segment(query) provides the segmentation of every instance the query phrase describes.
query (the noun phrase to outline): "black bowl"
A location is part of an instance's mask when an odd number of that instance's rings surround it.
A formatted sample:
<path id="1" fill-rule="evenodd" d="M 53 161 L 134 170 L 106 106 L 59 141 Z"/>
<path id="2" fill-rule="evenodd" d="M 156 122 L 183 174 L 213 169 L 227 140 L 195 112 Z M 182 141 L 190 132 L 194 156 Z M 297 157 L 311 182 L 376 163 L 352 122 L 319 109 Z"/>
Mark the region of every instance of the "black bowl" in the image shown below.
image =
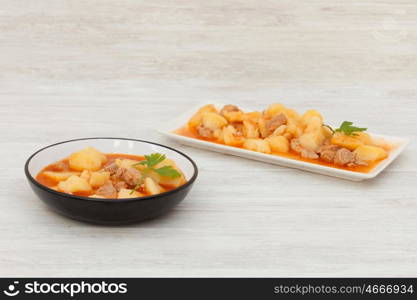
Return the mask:
<path id="1" fill-rule="evenodd" d="M 113 225 L 133 223 L 157 217 L 169 211 L 186 197 L 198 175 L 198 170 L 194 161 L 183 153 L 170 147 L 142 140 L 119 138 L 85 138 L 61 142 L 48 146 L 39 150 L 29 157 L 25 165 L 25 173 L 31 187 L 38 197 L 55 211 L 70 218 L 93 223 Z M 71 153 L 91 145 L 104 153 L 117 153 L 143 155 L 156 152 L 165 154 L 175 162 L 185 175 L 187 183 L 173 190 L 156 195 L 138 198 L 116 199 L 102 199 L 77 196 L 56 191 L 45 186 L 36 181 L 35 177 L 42 168 L 71 154 Z"/>

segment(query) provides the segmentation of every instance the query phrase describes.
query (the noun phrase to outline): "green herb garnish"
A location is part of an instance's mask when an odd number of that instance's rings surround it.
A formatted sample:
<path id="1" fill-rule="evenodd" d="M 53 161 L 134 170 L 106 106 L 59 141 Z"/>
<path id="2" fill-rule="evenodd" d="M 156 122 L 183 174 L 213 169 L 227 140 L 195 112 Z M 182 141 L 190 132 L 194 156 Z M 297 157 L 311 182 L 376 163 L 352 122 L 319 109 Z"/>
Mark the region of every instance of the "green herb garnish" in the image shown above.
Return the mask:
<path id="1" fill-rule="evenodd" d="M 147 165 L 147 167 L 151 168 L 164 160 L 165 160 L 166 156 L 162 154 L 158 153 L 154 153 L 152 154 L 143 156 L 145 157 L 145 160 L 144 160 L 132 166 L 139 165 Z"/>
<path id="2" fill-rule="evenodd" d="M 334 131 L 337 132 L 341 132 L 349 136 L 354 135 L 358 135 L 354 133 L 356 132 L 362 132 L 367 130 L 367 128 L 363 128 L 352 126 L 353 124 L 354 123 L 349 121 L 345 121 L 340 125 L 341 126 Z"/>
<path id="3" fill-rule="evenodd" d="M 181 176 L 181 174 L 175 169 L 171 166 L 165 166 L 158 168 L 154 168 L 154 166 L 160 163 L 166 159 L 166 156 L 162 154 L 158 153 L 154 153 L 150 155 L 145 155 L 145 160 L 144 160 L 132 166 L 141 165 L 145 165 L 146 169 L 141 171 L 147 172 L 152 171 L 153 171 L 162 176 L 172 178 L 177 178 Z"/>
<path id="4" fill-rule="evenodd" d="M 172 178 L 177 178 L 181 176 L 181 173 L 179 172 L 171 166 L 165 166 L 158 168 L 154 168 L 156 165 L 160 163 L 166 159 L 166 155 L 158 153 L 154 153 L 152 154 L 143 156 L 146 158 L 144 160 L 138 163 L 132 165 L 133 167 L 141 165 L 146 166 L 145 170 L 136 168 L 144 175 L 152 171 L 162 176 Z M 132 190 L 130 193 L 131 195 L 138 188 L 139 188 L 142 183 L 141 179 Z"/>

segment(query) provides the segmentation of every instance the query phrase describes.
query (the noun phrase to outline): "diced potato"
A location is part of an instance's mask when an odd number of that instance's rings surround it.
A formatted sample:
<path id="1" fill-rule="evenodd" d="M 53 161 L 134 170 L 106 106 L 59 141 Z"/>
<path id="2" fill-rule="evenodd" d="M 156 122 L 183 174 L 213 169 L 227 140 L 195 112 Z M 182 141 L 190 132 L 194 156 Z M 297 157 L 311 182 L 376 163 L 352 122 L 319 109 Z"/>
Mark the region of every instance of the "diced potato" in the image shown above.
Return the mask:
<path id="1" fill-rule="evenodd" d="M 222 128 L 218 128 L 213 131 L 213 137 L 219 142 L 223 143 L 224 141 L 223 132 Z"/>
<path id="2" fill-rule="evenodd" d="M 149 177 L 157 184 L 159 184 L 168 187 L 174 188 L 179 186 L 185 183 L 186 181 L 182 171 L 176 168 L 176 169 L 181 175 L 180 177 L 174 178 L 167 177 L 163 176 L 160 175 L 155 172 L 150 172 L 146 175 Z"/>
<path id="3" fill-rule="evenodd" d="M 58 185 L 58 189 L 63 192 L 67 193 L 82 192 L 90 192 L 92 189 L 91 185 L 85 179 L 81 178 L 78 176 L 73 175 L 66 180 L 65 181 L 61 181 Z"/>
<path id="4" fill-rule="evenodd" d="M 297 121 L 301 118 L 300 116 L 296 111 L 292 109 L 286 108 L 284 111 L 284 113 L 287 117 L 289 119 L 294 119 L 292 120 Z"/>
<path id="5" fill-rule="evenodd" d="M 42 173 L 48 178 L 57 181 L 61 181 L 65 180 L 74 175 L 78 175 L 81 173 L 77 172 L 58 172 L 46 171 Z"/>
<path id="6" fill-rule="evenodd" d="M 94 194 L 87 197 L 93 198 L 104 199 L 105 199 L 105 197 L 100 195 Z"/>
<path id="7" fill-rule="evenodd" d="M 69 158 L 69 164 L 72 169 L 80 171 L 84 170 L 88 170 L 95 171 L 100 169 L 103 163 L 105 163 L 107 160 L 106 156 L 94 148 L 92 147 L 88 147 L 80 151 L 73 153 Z"/>
<path id="8" fill-rule="evenodd" d="M 372 141 L 371 145 L 374 146 L 382 148 L 387 151 L 391 151 L 395 146 L 395 145 L 388 143 L 385 139 L 381 138 L 373 138 Z"/>
<path id="9" fill-rule="evenodd" d="M 308 123 L 310 122 L 311 118 L 316 117 L 320 118 L 320 119 L 323 123 L 323 118 L 321 114 L 318 111 L 314 110 L 308 110 L 308 111 L 304 113 L 300 120 L 300 124 L 302 127 L 303 128 L 307 127 Z"/>
<path id="10" fill-rule="evenodd" d="M 282 135 L 286 138 L 286 139 L 290 141 L 293 137 L 294 136 L 290 133 L 287 132 Z"/>
<path id="11" fill-rule="evenodd" d="M 326 126 L 322 126 L 322 130 L 321 128 L 322 133 L 325 137 L 327 139 L 331 138 L 333 136 L 333 132 L 330 128 Z"/>
<path id="12" fill-rule="evenodd" d="M 96 188 L 103 185 L 104 184 L 110 179 L 110 172 L 91 172 L 91 175 L 89 179 L 89 182 L 92 187 Z"/>
<path id="13" fill-rule="evenodd" d="M 297 138 L 301 136 L 302 134 L 302 130 L 294 120 L 290 119 L 288 119 L 287 124 L 286 133 L 288 133 L 292 135 L 292 136 Z"/>
<path id="14" fill-rule="evenodd" d="M 164 191 L 162 187 L 151 178 L 150 177 L 146 177 L 148 178 L 145 178 L 145 189 L 147 193 L 151 195 L 155 195 L 163 192 Z"/>
<path id="15" fill-rule="evenodd" d="M 310 150 L 314 152 L 319 148 L 319 146 L 323 144 L 325 138 L 321 132 L 312 132 L 310 133 L 306 133 L 299 137 L 299 142 L 302 147 L 306 149 Z"/>
<path id="16" fill-rule="evenodd" d="M 175 188 L 185 183 L 186 181 L 184 176 L 182 172 L 177 166 L 173 160 L 167 158 L 166 159 L 155 166 L 155 168 L 160 168 L 166 166 L 171 166 L 181 174 L 181 176 L 176 178 L 165 177 L 158 174 L 154 172 L 150 172 L 147 176 L 151 177 L 156 183 Z"/>
<path id="17" fill-rule="evenodd" d="M 259 118 L 263 117 L 262 116 L 262 113 L 258 112 L 259 111 L 256 111 L 252 112 L 244 113 L 243 120 L 245 121 L 249 121 L 254 123 L 258 122 Z"/>
<path id="18" fill-rule="evenodd" d="M 321 130 L 323 123 L 321 118 L 317 116 L 313 116 L 307 120 L 306 127 L 304 131 L 306 133 L 317 132 Z"/>
<path id="19" fill-rule="evenodd" d="M 260 134 L 259 135 L 259 130 L 256 126 L 255 124 L 250 121 L 244 121 L 243 124 L 243 134 L 246 138 L 255 139 L 259 138 Z"/>
<path id="20" fill-rule="evenodd" d="M 217 113 L 211 112 L 206 112 L 208 113 L 203 113 L 201 122 L 203 125 L 205 127 L 211 130 L 221 129 L 223 126 L 227 125 L 228 122 L 227 121 L 224 117 Z"/>
<path id="21" fill-rule="evenodd" d="M 124 198 L 134 198 L 146 196 L 144 194 L 140 193 L 137 191 L 133 191 L 133 193 L 131 189 L 121 189 L 118 193 L 118 197 L 119 199 Z"/>
<path id="22" fill-rule="evenodd" d="M 244 113 L 241 111 L 225 111 L 227 112 L 223 112 L 223 116 L 226 118 L 228 122 L 242 122 L 244 119 Z"/>
<path id="23" fill-rule="evenodd" d="M 271 134 L 274 136 L 281 136 L 285 134 L 287 127 L 287 125 L 282 125 L 280 126 L 274 130 L 275 131 Z"/>
<path id="24" fill-rule="evenodd" d="M 91 175 L 90 172 L 91 171 L 85 170 L 81 173 L 80 177 L 88 181 L 89 181 Z"/>
<path id="25" fill-rule="evenodd" d="M 173 178 L 165 177 L 161 176 L 159 183 L 160 184 L 167 187 L 175 188 L 180 186 L 186 183 L 186 180 L 181 171 L 180 173 L 182 174 L 181 177 Z"/>
<path id="26" fill-rule="evenodd" d="M 336 132 L 331 139 L 331 143 L 339 146 L 342 147 L 346 148 L 350 150 L 354 150 L 364 144 L 359 140 L 357 139 L 353 136 L 349 136 L 339 132 Z"/>
<path id="27" fill-rule="evenodd" d="M 272 136 L 266 139 L 268 142 L 270 147 L 273 152 L 278 152 L 285 153 L 289 152 L 289 141 L 283 136 Z"/>
<path id="28" fill-rule="evenodd" d="M 168 158 L 165 158 L 164 160 L 156 165 L 155 164 L 155 168 L 160 168 L 166 166 L 170 166 L 174 168 L 178 168 L 177 167 L 176 163 L 172 160 Z"/>
<path id="29" fill-rule="evenodd" d="M 258 119 L 258 126 L 260 135 L 262 138 L 266 138 L 269 134 L 269 131 L 267 127 L 267 121 L 262 117 Z"/>
<path id="30" fill-rule="evenodd" d="M 223 127 L 223 136 L 224 142 L 226 145 L 235 146 L 239 146 L 243 145 L 244 140 L 245 140 L 243 136 L 241 136 L 237 135 L 237 131 L 236 130 L 233 126 L 229 125 L 225 127 Z"/>
<path id="31" fill-rule="evenodd" d="M 116 159 L 115 162 L 116 163 L 118 167 L 122 168 L 126 168 L 127 169 L 133 165 L 138 163 L 141 161 L 129 159 Z"/>
<path id="32" fill-rule="evenodd" d="M 273 103 L 275 104 L 271 104 L 264 113 L 267 118 L 271 118 L 276 115 L 282 112 L 285 112 L 286 108 L 284 105 L 277 103 Z"/>
<path id="33" fill-rule="evenodd" d="M 366 145 L 362 145 L 358 147 L 357 147 L 355 151 L 354 152 L 356 156 L 356 159 L 361 161 L 370 162 L 377 161 L 385 158 L 389 155 L 388 154 L 385 150 L 379 147 Z"/>
<path id="34" fill-rule="evenodd" d="M 246 139 L 243 145 L 244 148 L 250 150 L 263 153 L 271 153 L 271 149 L 269 144 L 266 140 L 258 139 Z"/>
<path id="35" fill-rule="evenodd" d="M 369 134 L 368 134 L 364 132 L 355 132 L 354 134 L 354 138 L 360 141 L 365 145 L 372 145 L 372 139 Z"/>
<path id="36" fill-rule="evenodd" d="M 203 113 L 210 112 L 218 112 L 213 104 L 209 104 L 209 105 L 204 106 L 197 111 L 189 121 L 188 124 L 188 126 L 192 128 L 196 128 L 201 122 Z"/>

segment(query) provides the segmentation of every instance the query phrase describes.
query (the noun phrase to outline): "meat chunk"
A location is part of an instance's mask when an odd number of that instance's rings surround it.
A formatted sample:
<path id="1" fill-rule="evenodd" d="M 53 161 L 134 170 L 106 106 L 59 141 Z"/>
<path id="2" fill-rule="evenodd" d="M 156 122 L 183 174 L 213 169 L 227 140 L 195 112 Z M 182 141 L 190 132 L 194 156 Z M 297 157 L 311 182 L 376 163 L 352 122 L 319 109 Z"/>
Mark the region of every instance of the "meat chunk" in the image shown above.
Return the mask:
<path id="1" fill-rule="evenodd" d="M 243 123 L 236 122 L 232 122 L 234 123 L 229 124 L 235 128 L 236 132 L 239 136 L 243 136 Z"/>
<path id="2" fill-rule="evenodd" d="M 202 124 L 200 124 L 197 128 L 198 134 L 203 137 L 206 138 L 213 138 L 213 131 L 210 129 L 206 127 Z"/>
<path id="3" fill-rule="evenodd" d="M 118 165 L 114 162 L 112 162 L 112 163 L 108 165 L 103 168 L 103 171 L 110 172 L 110 175 L 114 175 L 118 169 Z"/>
<path id="4" fill-rule="evenodd" d="M 287 123 L 287 118 L 285 114 L 283 113 L 279 113 L 281 114 L 278 114 L 271 119 L 267 121 L 266 126 L 267 129 L 269 133 L 272 133 L 276 129 L 282 125 L 288 124 Z"/>
<path id="5" fill-rule="evenodd" d="M 117 191 L 112 182 L 110 181 L 108 181 L 103 185 L 96 191 L 96 195 L 102 196 L 106 198 L 117 198 Z"/>
<path id="6" fill-rule="evenodd" d="M 349 150 L 345 148 L 341 148 L 335 152 L 334 163 L 341 166 L 350 165 L 354 164 L 355 160 L 355 156 L 354 153 Z"/>
<path id="7" fill-rule="evenodd" d="M 221 109 L 220 114 L 224 115 L 225 113 L 230 112 L 237 112 L 241 110 L 237 107 L 238 106 L 232 105 L 228 104 L 230 105 L 226 105 Z"/>
<path id="8" fill-rule="evenodd" d="M 303 148 L 300 143 L 298 139 L 292 139 L 290 145 L 291 149 L 296 152 L 300 154 L 302 158 L 317 159 L 319 158 L 318 154 L 311 150 Z"/>
<path id="9" fill-rule="evenodd" d="M 141 180 L 142 180 L 142 174 L 136 169 L 132 167 L 128 167 L 130 168 L 119 168 L 116 172 L 114 176 L 119 179 L 123 181 L 129 186 L 133 187 L 134 186 Z"/>
<path id="10" fill-rule="evenodd" d="M 113 184 L 115 188 L 118 192 L 123 189 L 126 189 L 128 187 L 126 183 L 127 182 L 121 181 L 116 181 L 118 182 L 114 182 Z"/>
<path id="11" fill-rule="evenodd" d="M 331 163 L 334 162 L 334 159 L 336 155 L 336 153 L 340 148 L 339 146 L 330 144 L 328 144 L 326 145 L 320 146 L 318 150 L 317 151 L 319 154 L 321 159 L 323 160 Z"/>

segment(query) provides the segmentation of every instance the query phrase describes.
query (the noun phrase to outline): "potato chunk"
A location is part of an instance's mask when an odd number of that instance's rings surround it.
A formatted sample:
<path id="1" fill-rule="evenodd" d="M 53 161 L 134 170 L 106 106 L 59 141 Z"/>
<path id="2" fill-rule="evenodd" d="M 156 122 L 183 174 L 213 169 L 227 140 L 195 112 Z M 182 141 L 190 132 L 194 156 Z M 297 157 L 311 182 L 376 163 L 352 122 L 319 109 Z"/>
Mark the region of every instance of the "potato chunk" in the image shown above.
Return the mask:
<path id="1" fill-rule="evenodd" d="M 87 170 L 83 170 L 85 171 L 82 171 L 80 177 L 88 181 L 89 181 L 91 174 L 91 172 Z"/>
<path id="2" fill-rule="evenodd" d="M 168 187 L 175 188 L 185 183 L 186 182 L 185 177 L 181 170 L 179 169 L 175 163 L 175 162 L 170 159 L 166 158 L 166 159 L 159 163 L 155 166 L 156 169 L 167 166 L 171 166 L 173 168 L 181 174 L 181 176 L 176 178 L 172 178 L 164 176 L 162 176 L 155 172 L 151 172 L 147 175 L 150 177 L 157 183 Z"/>
<path id="3" fill-rule="evenodd" d="M 354 138 L 355 138 L 360 141 L 364 144 L 367 145 L 371 145 L 372 143 L 372 139 L 369 134 L 368 134 L 364 132 L 355 132 Z"/>
<path id="4" fill-rule="evenodd" d="M 323 124 L 322 119 L 318 116 L 313 116 L 309 118 L 307 124 L 306 122 L 306 127 L 304 131 L 305 133 L 318 132 L 321 130 Z"/>
<path id="5" fill-rule="evenodd" d="M 284 105 L 277 103 L 273 103 L 275 104 L 272 104 L 266 109 L 264 113 L 265 117 L 270 118 L 271 118 L 276 115 L 280 113 L 285 111 L 286 109 Z"/>
<path id="6" fill-rule="evenodd" d="M 100 169 L 103 163 L 105 163 L 107 160 L 106 156 L 94 148 L 88 147 L 80 151 L 73 153 L 69 158 L 69 164 L 72 169 L 80 171 L 85 170 L 96 171 Z"/>
<path id="7" fill-rule="evenodd" d="M 259 130 L 253 122 L 249 121 L 244 121 L 243 124 L 243 134 L 246 138 L 255 139 L 259 138 L 260 135 Z"/>
<path id="8" fill-rule="evenodd" d="M 144 194 L 140 193 L 137 191 L 133 191 L 133 193 L 131 189 L 126 189 L 122 188 L 118 193 L 118 197 L 119 199 L 124 198 L 134 198 L 146 196 Z"/>
<path id="9" fill-rule="evenodd" d="M 285 153 L 289 152 L 289 141 L 283 136 L 272 136 L 266 139 L 267 140 L 272 151 L 277 152 Z"/>
<path id="10" fill-rule="evenodd" d="M 357 139 L 353 136 L 348 136 L 342 133 L 335 133 L 331 139 L 331 143 L 350 150 L 354 150 L 364 144 L 358 139 Z"/>
<path id="11" fill-rule="evenodd" d="M 78 175 L 81 173 L 77 172 L 58 172 L 46 171 L 42 173 L 48 178 L 57 181 L 62 181 L 67 179 L 73 175 Z"/>
<path id="12" fill-rule="evenodd" d="M 65 181 L 61 181 L 58 185 L 58 190 L 59 190 L 66 193 L 83 192 L 90 192 L 92 189 L 91 185 L 85 179 L 81 178 L 78 176 L 73 175 L 66 180 Z"/>
<path id="13" fill-rule="evenodd" d="M 89 177 L 89 182 L 92 187 L 96 188 L 103 185 L 104 184 L 110 179 L 110 172 L 91 172 L 90 179 Z"/>
<path id="14" fill-rule="evenodd" d="M 321 131 L 317 132 L 306 133 L 299 137 L 299 141 L 301 146 L 306 149 L 314 152 L 321 146 L 325 139 L 325 138 Z"/>
<path id="15" fill-rule="evenodd" d="M 94 194 L 87 197 L 91 198 L 104 199 L 105 199 L 105 197 L 100 195 Z"/>
<path id="16" fill-rule="evenodd" d="M 145 180 L 145 189 L 147 193 L 151 195 L 155 195 L 163 192 L 164 191 L 162 187 L 153 180 L 152 178 L 148 177 Z"/>
<path id="17" fill-rule="evenodd" d="M 357 148 L 354 152 L 356 156 L 356 159 L 360 161 L 371 162 L 377 161 L 385 158 L 389 155 L 388 154 L 383 148 L 372 146 L 366 145 L 362 145 Z"/>
<path id="18" fill-rule="evenodd" d="M 188 125 L 191 128 L 195 128 L 199 125 L 200 125 L 202 119 L 202 115 L 207 112 L 218 112 L 213 104 L 209 104 L 202 107 L 193 115 L 193 117 L 189 120 Z"/>
<path id="19" fill-rule="evenodd" d="M 122 168 L 126 168 L 127 169 L 131 167 L 133 167 L 131 166 L 138 163 L 141 161 L 129 159 L 116 159 L 115 162 L 116 163 L 118 167 Z"/>
<path id="20" fill-rule="evenodd" d="M 271 149 L 269 144 L 266 140 L 258 139 L 246 139 L 243 145 L 244 148 L 250 150 L 263 153 L 271 153 Z"/>
<path id="21" fill-rule="evenodd" d="M 318 111 L 314 110 L 308 110 L 308 111 L 304 113 L 304 114 L 301 118 L 301 125 L 304 127 L 306 127 L 312 118 L 317 117 L 322 121 L 323 121 L 323 117 Z"/>
<path id="22" fill-rule="evenodd" d="M 226 119 L 224 117 L 217 113 L 211 112 L 205 112 L 207 113 L 203 113 L 201 122 L 204 127 L 209 129 L 213 131 L 219 129 L 220 129 L 228 123 Z"/>
<path id="23" fill-rule="evenodd" d="M 226 145 L 235 146 L 240 146 L 242 145 L 244 141 L 244 137 L 238 134 L 237 130 L 234 127 L 230 125 L 223 127 L 223 138 L 224 142 Z"/>

